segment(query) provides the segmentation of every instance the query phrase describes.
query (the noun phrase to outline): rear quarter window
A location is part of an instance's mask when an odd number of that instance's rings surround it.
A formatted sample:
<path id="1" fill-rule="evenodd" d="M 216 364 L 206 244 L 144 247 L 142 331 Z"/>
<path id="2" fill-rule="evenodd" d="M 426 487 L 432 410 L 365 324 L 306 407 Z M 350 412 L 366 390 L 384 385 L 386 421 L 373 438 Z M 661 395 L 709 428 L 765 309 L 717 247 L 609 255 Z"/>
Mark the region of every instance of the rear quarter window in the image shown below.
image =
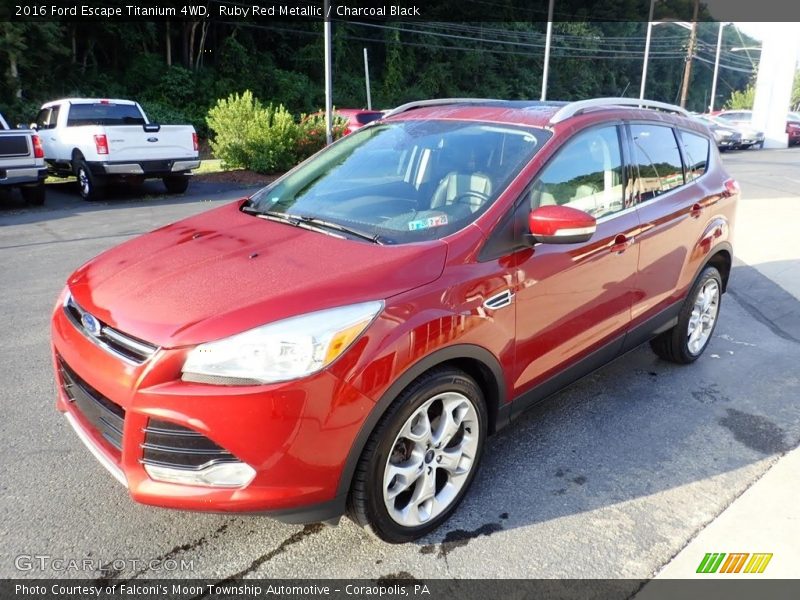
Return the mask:
<path id="1" fill-rule="evenodd" d="M 681 131 L 680 136 L 682 140 L 684 153 L 687 179 L 691 181 L 700 177 L 706 172 L 708 164 L 710 148 L 710 143 L 708 138 L 697 134 Z"/>
<path id="2" fill-rule="evenodd" d="M 642 124 L 631 124 L 630 128 L 633 145 L 633 157 L 635 169 L 634 187 L 639 197 L 639 202 L 647 201 L 684 184 L 683 165 L 675 134 L 672 128 L 660 125 Z"/>

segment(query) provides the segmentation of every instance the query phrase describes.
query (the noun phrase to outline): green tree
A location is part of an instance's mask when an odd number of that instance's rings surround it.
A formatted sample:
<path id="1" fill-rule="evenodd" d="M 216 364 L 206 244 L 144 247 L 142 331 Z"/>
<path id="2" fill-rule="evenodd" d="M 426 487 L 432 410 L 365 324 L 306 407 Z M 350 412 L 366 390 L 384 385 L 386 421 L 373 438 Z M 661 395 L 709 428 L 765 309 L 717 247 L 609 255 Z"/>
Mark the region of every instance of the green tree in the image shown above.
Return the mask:
<path id="1" fill-rule="evenodd" d="M 725 105 L 726 109 L 752 109 L 753 107 L 755 95 L 755 88 L 751 82 L 743 91 L 734 90 Z"/>

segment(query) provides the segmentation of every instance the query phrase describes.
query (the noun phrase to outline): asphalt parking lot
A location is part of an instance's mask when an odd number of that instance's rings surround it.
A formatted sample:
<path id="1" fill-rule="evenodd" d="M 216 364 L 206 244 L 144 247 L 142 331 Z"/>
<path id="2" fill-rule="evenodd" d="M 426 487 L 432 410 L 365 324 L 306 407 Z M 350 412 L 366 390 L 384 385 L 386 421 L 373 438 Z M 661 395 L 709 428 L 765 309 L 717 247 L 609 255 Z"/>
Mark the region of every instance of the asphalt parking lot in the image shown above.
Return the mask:
<path id="1" fill-rule="evenodd" d="M 345 519 L 339 527 L 285 525 L 266 518 L 184 513 L 139 506 L 88 452 L 54 408 L 54 384 L 48 346 L 48 324 L 51 307 L 68 274 L 84 261 L 127 238 L 244 195 L 245 191 L 221 184 L 196 184 L 182 197 L 164 197 L 155 182 L 140 193 L 118 193 L 107 201 L 92 204 L 81 201 L 69 184 L 52 185 L 45 208 L 26 208 L 15 198 L 0 198 L 0 251 L 3 283 L 0 293 L 2 387 L 0 393 L 3 473 L 0 477 L 0 577 L 85 577 L 122 579 L 167 576 L 203 578 L 254 577 L 307 577 L 430 578 L 453 577 L 555 578 L 647 578 L 653 576 L 701 530 L 800 441 L 800 381 L 796 364 L 800 348 L 800 302 L 764 268 L 736 266 L 715 335 L 704 357 L 692 366 L 680 367 L 659 361 L 645 345 L 534 409 L 490 441 L 482 469 L 462 506 L 445 526 L 421 542 L 392 547 L 375 540 Z M 800 193 L 791 173 L 800 173 L 800 150 L 729 153 L 723 159 L 742 185 L 745 205 L 767 204 L 776 197 L 800 204 Z M 19 555 L 45 555 L 60 558 L 130 561 L 121 571 L 62 572 L 17 569 Z M 144 571 L 130 562 L 155 559 L 184 559 L 192 568 L 182 572 Z M 736 239 L 753 246 L 764 238 L 761 224 L 739 218 Z M 764 260 L 779 262 L 785 254 L 774 247 Z"/>

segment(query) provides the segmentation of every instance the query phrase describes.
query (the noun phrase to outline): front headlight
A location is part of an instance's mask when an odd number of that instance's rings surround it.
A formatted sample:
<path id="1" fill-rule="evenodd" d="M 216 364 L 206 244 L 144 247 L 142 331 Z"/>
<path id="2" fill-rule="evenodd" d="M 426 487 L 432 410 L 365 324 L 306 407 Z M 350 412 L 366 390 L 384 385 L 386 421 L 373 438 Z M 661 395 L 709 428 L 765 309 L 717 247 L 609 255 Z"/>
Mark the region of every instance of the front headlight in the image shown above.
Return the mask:
<path id="1" fill-rule="evenodd" d="M 373 301 L 314 312 L 272 323 L 220 340 L 199 345 L 189 353 L 182 369 L 182 380 L 225 385 L 250 385 L 286 381 L 306 376 L 321 370 L 341 355 L 370 324 L 383 307 L 383 301 Z"/>

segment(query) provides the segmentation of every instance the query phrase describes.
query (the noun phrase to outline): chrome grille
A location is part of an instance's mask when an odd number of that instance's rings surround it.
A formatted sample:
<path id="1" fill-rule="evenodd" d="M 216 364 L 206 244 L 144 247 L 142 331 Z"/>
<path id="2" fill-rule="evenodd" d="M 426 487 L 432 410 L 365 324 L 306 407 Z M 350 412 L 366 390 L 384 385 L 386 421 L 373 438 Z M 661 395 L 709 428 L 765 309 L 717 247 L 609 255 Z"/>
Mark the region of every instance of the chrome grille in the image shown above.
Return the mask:
<path id="1" fill-rule="evenodd" d="M 63 305 L 65 314 L 76 329 L 97 346 L 129 363 L 137 365 L 144 363 L 157 351 L 158 347 L 144 341 L 121 332 L 103 323 L 94 317 L 91 318 L 98 323 L 99 332 L 95 333 L 88 330 L 84 323 L 87 312 L 76 303 L 72 295 L 68 293 Z"/>

